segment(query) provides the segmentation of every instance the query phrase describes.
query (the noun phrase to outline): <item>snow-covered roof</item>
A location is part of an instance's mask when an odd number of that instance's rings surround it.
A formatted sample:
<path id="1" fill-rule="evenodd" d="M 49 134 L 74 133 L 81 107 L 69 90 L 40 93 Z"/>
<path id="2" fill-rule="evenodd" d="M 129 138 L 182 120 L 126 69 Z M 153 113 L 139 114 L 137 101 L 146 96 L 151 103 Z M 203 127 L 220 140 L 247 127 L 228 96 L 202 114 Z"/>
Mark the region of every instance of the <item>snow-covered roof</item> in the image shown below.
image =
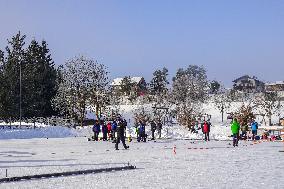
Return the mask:
<path id="1" fill-rule="evenodd" d="M 277 81 L 273 83 L 267 83 L 264 85 L 284 85 L 284 81 Z"/>
<path id="2" fill-rule="evenodd" d="M 124 78 L 117 78 L 113 80 L 111 84 L 113 86 L 117 86 L 121 85 L 121 83 L 123 79 Z M 130 80 L 131 78 L 131 83 L 139 83 L 142 79 L 144 77 L 131 77 Z"/>

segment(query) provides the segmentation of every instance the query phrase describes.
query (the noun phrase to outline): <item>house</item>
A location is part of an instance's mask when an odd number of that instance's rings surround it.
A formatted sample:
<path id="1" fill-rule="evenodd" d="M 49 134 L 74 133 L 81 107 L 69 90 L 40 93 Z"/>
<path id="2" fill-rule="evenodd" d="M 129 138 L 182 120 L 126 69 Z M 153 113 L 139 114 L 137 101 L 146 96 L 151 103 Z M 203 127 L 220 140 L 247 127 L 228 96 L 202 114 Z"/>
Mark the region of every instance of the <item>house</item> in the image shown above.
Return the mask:
<path id="1" fill-rule="evenodd" d="M 265 86 L 265 91 L 270 92 L 277 92 L 278 96 L 282 99 L 280 100 L 284 100 L 284 81 L 276 81 L 278 82 L 270 83 L 266 83 Z"/>
<path id="2" fill-rule="evenodd" d="M 131 77 L 130 80 L 131 85 L 131 89 L 130 93 L 133 94 L 137 94 L 138 96 L 142 95 L 146 92 L 147 88 L 147 84 L 144 78 L 142 77 Z M 119 93 L 122 84 L 123 78 L 117 78 L 113 80 L 110 85 L 111 85 L 112 89 L 113 90 L 117 93 Z"/>
<path id="3" fill-rule="evenodd" d="M 265 88 L 265 84 L 261 81 L 256 78 L 255 76 L 251 77 L 247 75 L 245 75 L 241 77 L 236 79 L 232 82 L 234 82 L 233 88 L 236 90 L 249 93 L 262 92 L 263 92 Z"/>

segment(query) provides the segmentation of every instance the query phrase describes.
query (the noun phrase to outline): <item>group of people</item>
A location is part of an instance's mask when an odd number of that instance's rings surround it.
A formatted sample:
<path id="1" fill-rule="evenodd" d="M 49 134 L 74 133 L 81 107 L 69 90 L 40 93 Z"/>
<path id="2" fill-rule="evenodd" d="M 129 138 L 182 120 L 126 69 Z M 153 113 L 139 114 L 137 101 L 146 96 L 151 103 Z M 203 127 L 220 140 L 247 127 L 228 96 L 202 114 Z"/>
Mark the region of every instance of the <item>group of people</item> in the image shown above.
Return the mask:
<path id="1" fill-rule="evenodd" d="M 93 130 L 94 136 L 92 137 L 94 141 L 99 141 L 99 139 L 103 140 L 104 141 L 111 141 L 116 144 L 115 145 L 115 149 L 118 150 L 118 145 L 121 141 L 122 143 L 124 148 L 127 149 L 130 147 L 125 144 L 126 134 L 127 122 L 126 120 L 121 118 L 122 117 L 118 117 L 114 120 L 110 121 L 99 120 L 95 120 L 95 123 L 92 130 Z M 147 140 L 148 135 L 146 133 L 146 123 L 143 121 L 139 120 L 135 125 L 136 132 L 137 136 L 137 141 L 140 142 L 146 142 Z M 155 140 L 155 133 L 157 130 L 158 134 L 158 137 L 161 138 L 162 122 L 159 120 L 152 120 L 150 122 L 152 137 L 151 135 L 151 140 Z M 102 133 L 102 138 L 99 138 L 100 133 Z M 130 136 L 130 141 L 132 140 Z"/>
<path id="2" fill-rule="evenodd" d="M 114 144 L 115 142 L 115 149 L 118 150 L 118 145 L 121 141 L 122 143 L 124 148 L 127 149 L 130 147 L 126 145 L 125 140 L 125 131 L 127 126 L 127 122 L 126 120 L 121 118 L 117 118 L 116 120 L 112 121 L 108 121 L 107 123 L 103 120 L 96 120 L 94 126 L 93 125 L 94 138 L 93 136 L 94 141 L 98 141 L 100 132 L 102 132 L 103 137 L 102 138 L 103 141 L 111 140 Z"/>
<path id="3" fill-rule="evenodd" d="M 238 142 L 240 138 L 244 139 L 245 141 L 248 137 L 248 135 L 247 134 L 249 130 L 249 125 L 247 124 L 242 123 L 240 124 L 236 118 L 234 118 L 231 124 L 231 130 L 233 137 L 233 147 L 238 146 Z M 252 120 L 250 124 L 251 128 L 251 132 L 252 136 L 251 139 L 254 140 L 256 139 L 258 127 L 258 123 L 254 120 Z M 240 129 L 241 131 L 241 136 L 240 133 Z"/>
<path id="4" fill-rule="evenodd" d="M 119 117 L 115 120 L 107 122 L 103 120 L 96 120 L 93 129 L 94 135 L 93 139 L 98 142 L 100 132 L 102 132 L 102 141 L 113 141 L 115 144 L 115 149 L 118 150 L 118 145 L 121 141 L 124 148 L 127 149 L 130 147 L 125 144 L 127 121 Z M 238 142 L 240 138 L 247 139 L 247 134 L 249 130 L 249 124 L 238 123 L 238 119 L 234 118 L 231 124 L 231 130 L 233 138 L 233 147 L 238 146 Z M 191 132 L 195 133 L 201 129 L 204 136 L 204 141 L 210 141 L 209 135 L 211 126 L 210 120 L 205 121 L 200 123 L 197 120 L 191 128 Z M 146 142 L 148 136 L 147 136 L 145 128 L 146 127 L 146 123 L 140 120 L 139 122 L 135 124 L 137 136 L 137 142 Z M 152 120 L 150 121 L 151 131 L 152 137 L 151 135 L 151 140 L 155 140 L 155 135 L 156 129 L 158 132 L 158 137 L 161 138 L 162 124 L 160 120 Z M 251 123 L 250 122 L 252 136 L 252 140 L 256 139 L 258 127 L 258 123 L 253 119 Z M 241 135 L 240 133 L 241 130 Z"/>
<path id="5" fill-rule="evenodd" d="M 191 127 L 190 131 L 193 133 L 198 133 L 198 129 L 199 131 L 201 128 L 203 135 L 204 133 L 204 140 L 206 141 L 210 141 L 209 135 L 211 126 L 211 123 L 209 119 L 206 121 L 205 119 L 203 123 L 202 120 L 200 123 L 197 121 L 194 122 Z"/>
<path id="6" fill-rule="evenodd" d="M 135 125 L 137 137 L 137 141 L 140 142 L 146 142 L 148 135 L 146 133 L 146 123 L 144 121 L 140 120 L 135 124 Z M 156 120 L 152 120 L 151 122 L 150 120 L 151 132 L 151 140 L 155 140 L 155 135 L 156 129 L 158 133 L 158 137 L 161 138 L 162 122 L 160 120 L 154 121 Z"/>

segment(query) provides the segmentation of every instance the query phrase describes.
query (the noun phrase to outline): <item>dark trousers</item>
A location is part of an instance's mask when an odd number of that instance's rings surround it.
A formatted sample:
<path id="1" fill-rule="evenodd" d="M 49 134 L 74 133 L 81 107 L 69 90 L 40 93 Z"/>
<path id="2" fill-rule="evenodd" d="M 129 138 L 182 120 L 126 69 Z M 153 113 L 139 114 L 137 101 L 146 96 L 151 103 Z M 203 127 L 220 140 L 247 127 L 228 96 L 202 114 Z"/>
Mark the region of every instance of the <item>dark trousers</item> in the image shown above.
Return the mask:
<path id="1" fill-rule="evenodd" d="M 153 141 L 155 138 L 155 135 L 154 137 L 155 133 L 155 130 L 152 130 L 152 137 Z"/>
<path id="2" fill-rule="evenodd" d="M 233 144 L 234 148 L 236 146 L 238 146 L 239 134 L 233 134 Z"/>
<path id="3" fill-rule="evenodd" d="M 205 132 L 207 133 L 204 133 L 205 137 L 205 141 L 210 141 L 209 136 L 209 132 Z"/>
<path id="4" fill-rule="evenodd" d="M 111 131 L 111 140 L 114 140 L 115 138 L 115 134 L 116 132 L 115 131 Z"/>
<path id="5" fill-rule="evenodd" d="M 158 129 L 158 135 L 160 139 L 161 137 L 161 129 Z"/>
<path id="6" fill-rule="evenodd" d="M 103 132 L 103 140 L 106 141 L 107 139 L 107 131 Z"/>
<path id="7" fill-rule="evenodd" d="M 125 137 L 123 136 L 118 136 L 116 140 L 115 149 L 118 149 L 118 145 L 120 142 L 121 141 L 125 149 L 129 148 L 128 147 L 125 143 Z"/>
<path id="8" fill-rule="evenodd" d="M 94 140 L 97 141 L 98 141 L 99 132 L 94 132 Z"/>
<path id="9" fill-rule="evenodd" d="M 255 136 L 257 135 L 257 130 L 252 130 L 252 140 L 255 140 Z"/>

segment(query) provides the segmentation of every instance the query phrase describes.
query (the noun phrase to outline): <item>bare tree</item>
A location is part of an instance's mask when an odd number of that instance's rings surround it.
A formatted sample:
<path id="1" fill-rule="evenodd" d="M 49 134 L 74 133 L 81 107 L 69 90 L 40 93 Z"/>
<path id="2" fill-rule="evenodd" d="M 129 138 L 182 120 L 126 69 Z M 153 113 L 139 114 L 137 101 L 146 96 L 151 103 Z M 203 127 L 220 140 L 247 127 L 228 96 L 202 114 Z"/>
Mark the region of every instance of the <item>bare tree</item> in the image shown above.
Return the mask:
<path id="1" fill-rule="evenodd" d="M 220 111 L 222 115 L 222 123 L 224 120 L 224 112 L 226 112 L 230 110 L 231 106 L 233 100 L 231 95 L 232 95 L 231 91 L 229 90 L 227 90 L 223 89 L 221 93 L 216 94 L 212 96 L 213 101 L 217 109 L 220 110 Z"/>
<path id="2" fill-rule="evenodd" d="M 280 114 L 280 111 L 282 107 L 282 105 L 280 101 L 280 97 L 278 96 L 277 92 L 265 92 L 255 97 L 255 101 L 254 102 L 261 112 L 264 115 L 268 118 L 270 127 L 272 125 L 272 121 L 271 121 L 273 113 L 274 114 Z"/>

